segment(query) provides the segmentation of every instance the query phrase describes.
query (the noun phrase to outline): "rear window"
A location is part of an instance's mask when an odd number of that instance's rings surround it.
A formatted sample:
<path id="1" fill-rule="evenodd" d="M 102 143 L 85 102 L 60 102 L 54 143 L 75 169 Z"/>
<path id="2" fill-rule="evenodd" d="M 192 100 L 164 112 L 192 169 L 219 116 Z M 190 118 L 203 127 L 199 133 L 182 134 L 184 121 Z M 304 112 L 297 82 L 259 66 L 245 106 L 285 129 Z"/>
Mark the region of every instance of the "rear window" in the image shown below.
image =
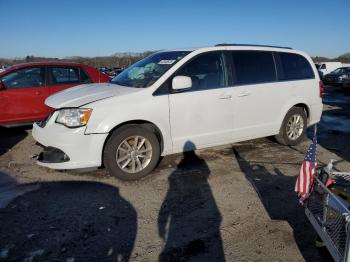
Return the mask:
<path id="1" fill-rule="evenodd" d="M 53 85 L 66 84 L 80 83 L 79 76 L 79 70 L 78 68 L 70 67 L 54 67 L 50 68 L 51 81 Z"/>
<path id="2" fill-rule="evenodd" d="M 280 61 L 280 68 L 278 76 L 279 80 L 293 80 L 306 79 L 310 79 L 315 77 L 314 73 L 310 64 L 303 56 L 297 54 L 287 53 L 279 53 Z"/>
<path id="3" fill-rule="evenodd" d="M 235 83 L 239 85 L 251 84 L 264 83 L 276 81 L 276 74 L 273 56 L 271 52 L 257 51 L 233 51 L 233 57 L 235 73 Z"/>

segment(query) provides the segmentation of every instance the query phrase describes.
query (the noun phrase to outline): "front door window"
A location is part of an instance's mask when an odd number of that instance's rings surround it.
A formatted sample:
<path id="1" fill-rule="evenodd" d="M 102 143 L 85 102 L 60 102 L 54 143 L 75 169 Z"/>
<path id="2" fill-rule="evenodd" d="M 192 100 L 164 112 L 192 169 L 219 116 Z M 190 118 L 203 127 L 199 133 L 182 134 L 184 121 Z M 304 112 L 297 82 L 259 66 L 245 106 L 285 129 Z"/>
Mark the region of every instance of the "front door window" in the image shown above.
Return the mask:
<path id="1" fill-rule="evenodd" d="M 18 70 L 14 72 L 8 74 L 2 77 L 1 80 L 3 83 L 6 89 L 28 88 L 33 87 L 41 87 L 45 85 L 44 80 L 44 69 L 42 68 L 37 67 L 33 67 L 31 68 L 27 68 Z"/>
<path id="2" fill-rule="evenodd" d="M 202 55 L 194 59 L 178 71 L 177 75 L 189 76 L 192 80 L 192 86 L 191 90 L 194 91 L 211 89 L 215 88 L 219 88 L 227 86 L 227 82 L 224 71 L 224 62 L 222 53 L 218 52 L 215 52 Z"/>

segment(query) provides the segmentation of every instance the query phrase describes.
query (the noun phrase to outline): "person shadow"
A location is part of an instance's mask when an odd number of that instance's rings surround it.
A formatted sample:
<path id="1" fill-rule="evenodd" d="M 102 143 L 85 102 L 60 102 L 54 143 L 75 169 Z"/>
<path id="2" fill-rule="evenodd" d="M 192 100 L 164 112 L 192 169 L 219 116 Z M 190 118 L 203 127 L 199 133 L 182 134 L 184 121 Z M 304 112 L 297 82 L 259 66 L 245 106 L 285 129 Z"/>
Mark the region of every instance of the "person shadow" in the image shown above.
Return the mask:
<path id="1" fill-rule="evenodd" d="M 169 189 L 159 211 L 158 222 L 158 228 L 159 236 L 165 241 L 165 245 L 159 257 L 159 261 L 186 261 L 190 260 L 201 261 L 225 261 L 225 256 L 223 250 L 223 246 L 220 231 L 220 226 L 222 219 L 221 214 L 216 203 L 208 181 L 210 170 L 206 162 L 192 151 L 187 150 L 195 150 L 195 146 L 191 141 L 187 141 L 184 147 L 184 152 L 182 161 L 178 164 L 177 168 L 169 177 Z"/>

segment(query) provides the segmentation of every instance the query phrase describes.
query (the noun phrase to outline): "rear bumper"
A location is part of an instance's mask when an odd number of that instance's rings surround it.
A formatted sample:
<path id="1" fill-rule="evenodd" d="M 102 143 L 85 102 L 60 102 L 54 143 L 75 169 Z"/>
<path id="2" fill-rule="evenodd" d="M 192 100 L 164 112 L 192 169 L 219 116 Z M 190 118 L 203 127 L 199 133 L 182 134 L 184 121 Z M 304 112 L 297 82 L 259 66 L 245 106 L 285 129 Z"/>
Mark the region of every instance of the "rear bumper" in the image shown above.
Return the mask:
<path id="1" fill-rule="evenodd" d="M 40 127 L 38 124 L 34 123 L 32 133 L 33 138 L 40 144 L 44 146 L 44 151 L 39 156 L 37 160 L 37 165 L 45 166 L 54 169 L 72 169 L 98 167 L 102 165 L 102 158 L 103 146 L 108 134 L 94 134 L 86 135 L 85 132 L 86 127 L 83 127 L 71 129 L 55 123 L 55 115 L 48 120 L 48 121 L 44 127 Z"/>

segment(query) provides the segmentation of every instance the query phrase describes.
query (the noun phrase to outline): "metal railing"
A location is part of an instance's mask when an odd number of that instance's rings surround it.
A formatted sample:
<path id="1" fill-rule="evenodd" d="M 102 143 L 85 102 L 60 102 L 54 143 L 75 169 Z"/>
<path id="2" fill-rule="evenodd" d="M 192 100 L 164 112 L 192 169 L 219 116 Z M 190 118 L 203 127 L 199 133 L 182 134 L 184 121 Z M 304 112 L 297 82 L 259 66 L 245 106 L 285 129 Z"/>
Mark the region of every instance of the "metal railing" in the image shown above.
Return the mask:
<path id="1" fill-rule="evenodd" d="M 349 245 L 349 229 L 350 214 L 348 201 L 337 195 L 324 185 L 324 183 L 317 177 L 315 177 L 314 184 L 314 190 L 305 204 L 305 213 L 309 220 L 329 251 L 335 261 L 346 261 L 350 262 Z M 320 172 L 325 171 L 329 177 L 336 181 L 342 181 L 342 183 L 348 184 L 350 191 L 350 173 L 334 172 L 324 167 Z"/>

